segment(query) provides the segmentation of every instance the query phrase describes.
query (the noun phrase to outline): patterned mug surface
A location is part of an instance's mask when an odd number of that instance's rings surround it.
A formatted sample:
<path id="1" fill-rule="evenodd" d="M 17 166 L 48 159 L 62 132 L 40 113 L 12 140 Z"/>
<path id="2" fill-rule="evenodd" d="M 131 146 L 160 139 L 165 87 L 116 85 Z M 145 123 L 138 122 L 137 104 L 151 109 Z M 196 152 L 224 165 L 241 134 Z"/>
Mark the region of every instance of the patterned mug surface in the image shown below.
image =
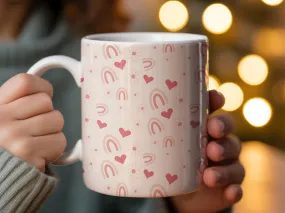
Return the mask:
<path id="1" fill-rule="evenodd" d="M 82 89 L 82 142 L 72 151 L 74 156 L 76 149 L 82 149 L 79 154 L 83 163 L 83 175 L 86 186 L 92 190 L 109 195 L 127 197 L 164 197 L 193 192 L 198 189 L 201 182 L 201 176 L 207 164 L 205 147 L 207 143 L 206 125 L 208 113 L 208 95 L 207 91 L 208 77 L 208 39 L 203 35 L 163 33 L 117 33 L 113 34 L 102 34 L 88 36 L 82 39 L 82 60 L 76 68 L 61 63 L 56 65 L 68 69 L 76 79 L 78 84 Z M 43 74 L 43 66 L 36 65 L 29 72 L 33 74 Z M 44 64 L 52 63 L 47 60 Z"/>

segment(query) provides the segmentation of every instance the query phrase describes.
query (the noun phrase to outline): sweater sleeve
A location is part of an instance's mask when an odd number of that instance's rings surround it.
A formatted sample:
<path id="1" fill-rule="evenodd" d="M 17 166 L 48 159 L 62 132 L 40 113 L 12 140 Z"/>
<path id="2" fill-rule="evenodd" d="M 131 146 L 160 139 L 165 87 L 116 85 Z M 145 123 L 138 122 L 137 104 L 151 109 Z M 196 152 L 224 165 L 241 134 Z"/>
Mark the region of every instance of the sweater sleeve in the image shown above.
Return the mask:
<path id="1" fill-rule="evenodd" d="M 14 156 L 10 153 L 1 148 L 0 149 L 0 213 L 33 213 L 37 212 L 41 205 L 46 199 L 53 189 L 56 183 L 56 178 L 47 175 L 41 172 L 35 167 L 24 161 Z"/>

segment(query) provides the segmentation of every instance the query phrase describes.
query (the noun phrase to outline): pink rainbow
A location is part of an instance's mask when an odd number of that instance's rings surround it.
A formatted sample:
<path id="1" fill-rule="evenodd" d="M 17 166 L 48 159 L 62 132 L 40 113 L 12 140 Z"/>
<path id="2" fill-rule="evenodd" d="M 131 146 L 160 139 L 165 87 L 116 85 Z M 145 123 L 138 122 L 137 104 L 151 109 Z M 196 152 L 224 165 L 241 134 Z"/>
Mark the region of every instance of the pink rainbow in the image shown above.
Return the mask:
<path id="1" fill-rule="evenodd" d="M 124 197 L 128 196 L 128 190 L 126 185 L 122 183 L 118 185 L 117 190 L 117 194 L 116 192 L 117 196 Z"/>
<path id="2" fill-rule="evenodd" d="M 111 68 L 106 67 L 102 69 L 101 75 L 101 79 L 104 84 L 109 84 L 110 82 L 110 81 L 115 82 L 118 79 L 115 73 Z M 109 82 L 109 78 L 111 79 L 110 80 Z M 108 79 L 108 75 L 109 77 Z"/>
<path id="3" fill-rule="evenodd" d="M 155 160 L 155 156 L 154 155 L 150 153 L 147 153 L 143 155 L 143 157 L 144 163 L 148 165 L 153 163 Z"/>
<path id="4" fill-rule="evenodd" d="M 148 130 L 150 134 L 151 135 L 155 135 L 157 133 L 155 129 L 159 130 L 158 131 L 158 132 L 162 132 L 162 131 L 164 128 L 163 124 L 159 119 L 155 118 L 151 118 L 149 122 L 148 123 Z"/>
<path id="5" fill-rule="evenodd" d="M 155 61 L 154 60 L 150 58 L 145 58 L 147 59 L 143 59 L 144 69 L 146 70 L 150 70 L 154 67 L 155 63 Z"/>
<path id="6" fill-rule="evenodd" d="M 121 148 L 119 141 L 113 136 L 109 135 L 107 135 L 103 140 L 104 149 L 106 153 L 112 153 L 111 145 L 116 149 L 113 151 L 119 151 Z"/>
<path id="7" fill-rule="evenodd" d="M 158 185 L 154 185 L 151 190 L 151 194 L 150 195 L 152 198 L 165 197 L 167 196 L 166 190 L 160 185 L 156 184 Z"/>
<path id="8" fill-rule="evenodd" d="M 114 177 L 115 176 L 118 174 L 115 166 L 109 161 L 103 161 L 101 167 L 101 172 L 104 178 L 104 179 L 109 178 L 110 178 L 110 175 L 108 171 L 110 171 L 112 176 Z"/>
<path id="9" fill-rule="evenodd" d="M 175 144 L 175 143 L 174 139 L 170 136 L 169 136 L 165 138 L 163 142 L 163 148 L 168 148 L 168 144 L 171 146 L 169 147 L 173 147 Z"/>
<path id="10" fill-rule="evenodd" d="M 116 94 L 117 100 L 128 100 L 128 96 L 127 91 L 125 88 L 119 88 L 117 92 L 117 96 Z M 124 97 L 121 97 L 122 96 Z"/>
<path id="11" fill-rule="evenodd" d="M 104 49 L 103 52 L 104 50 L 104 55 L 106 59 L 111 59 L 113 55 L 114 56 L 117 56 L 115 57 L 119 56 L 120 52 L 119 48 L 114 45 L 104 45 Z"/>
<path id="12" fill-rule="evenodd" d="M 167 53 L 168 52 L 168 48 L 169 49 L 171 53 L 175 51 L 175 49 L 174 45 L 169 44 L 165 44 L 167 45 L 164 45 L 163 49 L 164 53 Z"/>
<path id="13" fill-rule="evenodd" d="M 97 114 L 101 115 L 99 116 L 106 115 L 107 114 L 109 110 L 108 109 L 107 105 L 103 104 L 96 104 Z"/>
<path id="14" fill-rule="evenodd" d="M 168 100 L 166 96 L 163 91 L 159 90 L 160 89 L 156 89 L 154 90 L 153 90 L 150 96 L 150 100 L 151 108 L 153 109 L 157 109 L 159 108 L 158 103 L 159 101 L 163 107 L 165 105 L 168 103 Z"/>

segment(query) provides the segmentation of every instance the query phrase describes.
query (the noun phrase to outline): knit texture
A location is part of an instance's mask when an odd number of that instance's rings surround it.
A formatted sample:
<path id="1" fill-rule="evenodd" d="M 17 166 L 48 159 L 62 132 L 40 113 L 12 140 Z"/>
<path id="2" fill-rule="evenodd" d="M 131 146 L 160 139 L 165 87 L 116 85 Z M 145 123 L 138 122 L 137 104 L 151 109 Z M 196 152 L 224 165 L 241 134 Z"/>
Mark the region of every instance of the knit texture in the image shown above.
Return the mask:
<path id="1" fill-rule="evenodd" d="M 1 148 L 0 149 L 0 213 L 32 213 L 36 212 L 51 192 L 55 185 L 57 180 L 53 177 L 47 175 L 41 172 L 35 167 L 24 161 L 14 156 L 8 152 Z"/>

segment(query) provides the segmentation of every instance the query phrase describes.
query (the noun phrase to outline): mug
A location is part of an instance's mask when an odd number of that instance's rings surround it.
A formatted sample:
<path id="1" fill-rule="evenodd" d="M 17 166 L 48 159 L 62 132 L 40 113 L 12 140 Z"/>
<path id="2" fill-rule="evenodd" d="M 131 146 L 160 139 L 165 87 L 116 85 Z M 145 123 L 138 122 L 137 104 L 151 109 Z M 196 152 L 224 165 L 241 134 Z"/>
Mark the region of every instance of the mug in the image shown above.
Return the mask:
<path id="1" fill-rule="evenodd" d="M 89 35 L 83 38 L 81 45 L 81 62 L 65 56 L 53 56 L 42 59 L 31 68 L 28 73 L 40 76 L 49 69 L 58 67 L 68 70 L 73 76 L 77 84 L 82 90 L 82 138 L 70 152 L 62 155 L 54 164 L 60 165 L 70 164 L 82 160 L 84 182 L 89 189 L 104 194 L 123 197 L 165 197 L 178 195 L 196 191 L 200 187 L 203 170 L 207 167 L 206 153 L 207 135 L 206 127 L 208 112 L 208 41 L 207 36 L 182 33 L 112 33 L 106 34 Z"/>

